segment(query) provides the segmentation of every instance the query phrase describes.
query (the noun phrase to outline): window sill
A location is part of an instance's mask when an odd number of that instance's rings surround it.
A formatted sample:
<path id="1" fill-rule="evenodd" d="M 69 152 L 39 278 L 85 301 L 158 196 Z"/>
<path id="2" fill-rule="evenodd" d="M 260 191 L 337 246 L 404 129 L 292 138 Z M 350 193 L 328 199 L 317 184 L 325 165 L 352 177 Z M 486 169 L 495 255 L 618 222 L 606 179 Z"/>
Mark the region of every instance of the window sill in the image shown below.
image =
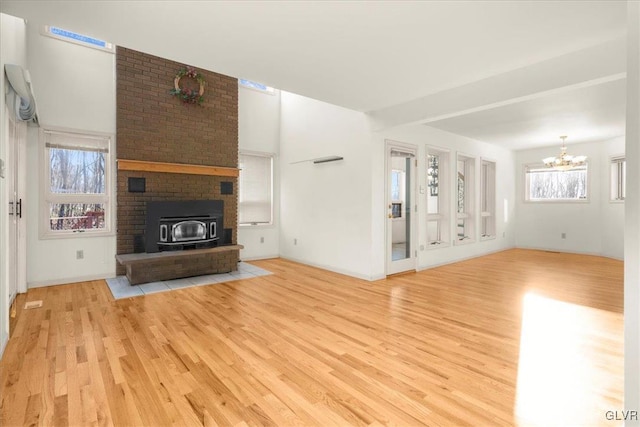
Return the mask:
<path id="1" fill-rule="evenodd" d="M 543 200 L 526 200 L 525 198 L 524 203 L 533 204 L 583 204 L 590 203 L 590 199 L 565 199 Z"/>
<path id="2" fill-rule="evenodd" d="M 450 244 L 446 242 L 442 242 L 438 244 L 432 244 L 428 243 L 426 246 L 426 250 L 432 250 L 449 247 L 450 245 Z"/>
<path id="3" fill-rule="evenodd" d="M 491 235 L 487 236 L 481 236 L 480 239 L 481 241 L 494 240 L 496 239 L 496 236 L 494 235 Z"/>
<path id="4" fill-rule="evenodd" d="M 88 238 L 92 238 L 115 237 L 116 233 L 113 231 L 89 232 L 84 232 L 73 232 L 51 233 L 41 233 L 39 237 L 40 240 L 52 240 L 65 239 Z"/>
<path id="5" fill-rule="evenodd" d="M 259 223 L 255 224 L 239 224 L 238 227 L 240 229 L 257 229 L 274 228 L 276 227 L 274 223 Z"/>
<path id="6" fill-rule="evenodd" d="M 454 245 L 458 246 L 463 245 L 472 244 L 470 243 L 475 243 L 475 239 L 467 238 L 468 239 L 460 240 L 456 240 L 454 241 Z"/>

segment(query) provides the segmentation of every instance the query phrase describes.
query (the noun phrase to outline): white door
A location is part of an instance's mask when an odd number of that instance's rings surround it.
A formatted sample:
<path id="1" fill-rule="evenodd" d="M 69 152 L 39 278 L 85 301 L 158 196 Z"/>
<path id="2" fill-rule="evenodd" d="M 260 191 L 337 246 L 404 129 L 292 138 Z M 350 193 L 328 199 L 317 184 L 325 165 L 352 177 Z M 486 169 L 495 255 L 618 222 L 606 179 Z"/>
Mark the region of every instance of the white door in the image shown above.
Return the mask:
<path id="1" fill-rule="evenodd" d="M 8 112 L 5 120 L 8 146 L 6 169 L 7 186 L 9 203 L 8 210 L 9 217 L 7 274 L 9 293 L 9 304 L 11 304 L 18 292 L 22 293 L 26 292 L 26 233 L 24 211 L 25 162 L 26 148 L 27 126 L 26 122 L 15 121 Z"/>
<path id="2" fill-rule="evenodd" d="M 416 177 L 417 147 L 412 145 L 402 144 L 397 142 L 387 141 L 386 148 L 386 213 L 387 235 L 386 252 L 387 266 L 386 271 L 387 275 L 416 269 L 416 230 L 417 202 L 415 185 Z"/>

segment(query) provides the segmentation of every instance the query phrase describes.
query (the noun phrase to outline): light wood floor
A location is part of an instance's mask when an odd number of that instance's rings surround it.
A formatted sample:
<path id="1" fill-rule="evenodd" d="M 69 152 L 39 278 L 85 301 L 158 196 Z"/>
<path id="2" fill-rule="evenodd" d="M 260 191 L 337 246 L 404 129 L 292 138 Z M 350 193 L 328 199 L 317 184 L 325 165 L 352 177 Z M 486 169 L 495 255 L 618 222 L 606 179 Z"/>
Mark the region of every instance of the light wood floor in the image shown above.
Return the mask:
<path id="1" fill-rule="evenodd" d="M 604 258 L 522 250 L 512 250 L 468 261 L 370 283 L 279 259 L 254 262 L 274 275 L 115 301 L 103 280 L 30 290 L 25 300 L 44 300 L 44 307 L 21 312 L 1 364 L 1 425 L 246 425 L 463 425 L 490 426 L 519 424 L 558 425 L 617 425 L 604 417 L 607 410 L 621 410 L 623 383 L 623 263 Z"/>

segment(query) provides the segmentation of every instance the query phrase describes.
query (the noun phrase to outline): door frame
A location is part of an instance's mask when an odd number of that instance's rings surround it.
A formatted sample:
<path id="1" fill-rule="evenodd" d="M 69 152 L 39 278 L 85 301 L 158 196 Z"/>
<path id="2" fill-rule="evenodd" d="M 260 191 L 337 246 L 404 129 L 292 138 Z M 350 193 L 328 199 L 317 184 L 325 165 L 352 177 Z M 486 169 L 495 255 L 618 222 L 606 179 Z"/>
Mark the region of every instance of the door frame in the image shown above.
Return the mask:
<path id="1" fill-rule="evenodd" d="M 6 178 L 7 202 L 12 203 L 13 208 L 7 205 L 9 239 L 7 248 L 6 261 L 6 276 L 9 293 L 8 305 L 10 306 L 18 293 L 27 293 L 26 272 L 26 212 L 25 208 L 26 182 L 26 143 L 29 131 L 27 123 L 15 119 L 7 110 L 5 122 L 6 127 L 7 157 L 5 180 Z M 19 209 L 20 217 L 15 216 Z M 20 201 L 20 207 L 18 208 L 18 201 Z"/>
<path id="2" fill-rule="evenodd" d="M 417 231 L 418 203 L 417 168 L 419 149 L 417 145 L 387 139 L 385 142 L 385 166 L 384 170 L 385 176 L 385 207 L 384 211 L 385 225 L 385 274 L 390 275 L 410 271 L 416 271 L 417 267 L 417 249 L 418 229 Z M 389 217 L 391 212 L 391 181 L 390 177 L 391 167 L 391 153 L 392 149 L 412 154 L 414 159 L 410 173 L 410 190 L 411 197 L 410 208 L 412 214 L 409 221 L 410 231 L 410 247 L 409 249 L 410 257 L 396 261 L 392 261 L 392 223 L 393 219 Z"/>

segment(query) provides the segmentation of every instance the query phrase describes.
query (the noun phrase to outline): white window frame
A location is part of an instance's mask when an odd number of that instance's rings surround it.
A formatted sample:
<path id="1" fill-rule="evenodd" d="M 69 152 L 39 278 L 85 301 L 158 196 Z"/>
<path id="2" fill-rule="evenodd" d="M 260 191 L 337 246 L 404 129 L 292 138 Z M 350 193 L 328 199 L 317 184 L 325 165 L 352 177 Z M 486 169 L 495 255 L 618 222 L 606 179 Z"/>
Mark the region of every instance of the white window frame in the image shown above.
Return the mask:
<path id="1" fill-rule="evenodd" d="M 450 246 L 451 215 L 450 198 L 450 151 L 439 147 L 426 146 L 426 189 L 425 193 L 426 215 L 425 239 L 427 249 L 436 249 Z M 438 213 L 429 213 L 429 201 L 431 189 L 429 185 L 429 169 L 430 167 L 429 156 L 438 156 Z M 428 231 L 429 223 L 436 220 L 440 236 L 440 240 L 430 240 Z"/>
<path id="2" fill-rule="evenodd" d="M 114 182 L 115 159 L 114 150 L 114 135 L 107 133 L 50 127 L 41 127 L 39 132 L 40 182 L 40 216 L 39 235 L 40 239 L 75 238 L 109 236 L 115 235 L 115 198 L 113 192 L 115 187 Z M 66 134 L 72 137 L 86 139 L 87 143 L 107 150 L 105 161 L 105 194 L 60 194 L 51 192 L 49 148 L 46 143 L 46 133 Z M 105 217 L 105 227 L 101 229 L 63 230 L 51 230 L 50 224 L 49 203 L 99 203 L 104 205 Z M 80 145 L 69 142 L 69 146 Z"/>
<path id="3" fill-rule="evenodd" d="M 240 156 L 252 156 L 268 158 L 270 159 L 270 164 L 271 168 L 270 172 L 270 221 L 257 223 L 256 222 L 248 223 L 241 223 L 240 220 L 241 198 L 241 192 L 240 177 L 238 177 L 238 227 L 270 227 L 274 225 L 274 180 L 275 158 L 275 154 L 265 152 L 241 150 L 239 153 Z M 243 172 L 240 169 L 240 174 Z"/>
<path id="4" fill-rule="evenodd" d="M 523 187 L 524 189 L 523 200 L 525 203 L 544 204 L 549 203 L 554 204 L 571 203 L 569 204 L 578 203 L 590 203 L 591 179 L 591 171 L 590 163 L 588 160 L 585 164 L 587 174 L 586 179 L 586 197 L 582 199 L 529 199 L 530 189 L 530 184 L 528 176 L 530 169 L 543 169 L 547 168 L 553 170 L 540 163 L 532 163 L 523 165 L 523 177 L 524 183 Z M 562 171 L 557 171 L 557 173 L 562 173 Z"/>
<path id="5" fill-rule="evenodd" d="M 623 166 L 626 170 L 626 159 L 625 155 L 620 155 L 618 156 L 614 156 L 610 158 L 610 202 L 615 203 L 624 203 L 626 190 L 626 184 L 623 173 Z"/>
<path id="6" fill-rule="evenodd" d="M 456 159 L 455 192 L 455 203 L 456 221 L 454 225 L 455 229 L 454 236 L 454 244 L 459 245 L 473 243 L 476 241 L 476 192 L 476 158 L 472 156 L 461 153 L 457 153 Z M 464 162 L 465 189 L 464 200 L 464 212 L 458 212 L 459 190 L 458 182 L 459 165 L 460 161 Z M 458 235 L 458 222 L 463 219 L 465 223 L 465 233 L 461 239 Z"/>
<path id="7" fill-rule="evenodd" d="M 485 158 L 481 158 L 481 175 L 480 179 L 481 183 L 480 216 L 480 240 L 490 240 L 496 238 L 497 230 L 496 212 L 497 200 L 496 194 L 497 190 L 496 185 L 496 161 Z M 493 229 L 493 234 L 486 234 L 486 230 L 484 230 L 484 221 L 491 221 L 492 227 L 487 227 Z"/>

